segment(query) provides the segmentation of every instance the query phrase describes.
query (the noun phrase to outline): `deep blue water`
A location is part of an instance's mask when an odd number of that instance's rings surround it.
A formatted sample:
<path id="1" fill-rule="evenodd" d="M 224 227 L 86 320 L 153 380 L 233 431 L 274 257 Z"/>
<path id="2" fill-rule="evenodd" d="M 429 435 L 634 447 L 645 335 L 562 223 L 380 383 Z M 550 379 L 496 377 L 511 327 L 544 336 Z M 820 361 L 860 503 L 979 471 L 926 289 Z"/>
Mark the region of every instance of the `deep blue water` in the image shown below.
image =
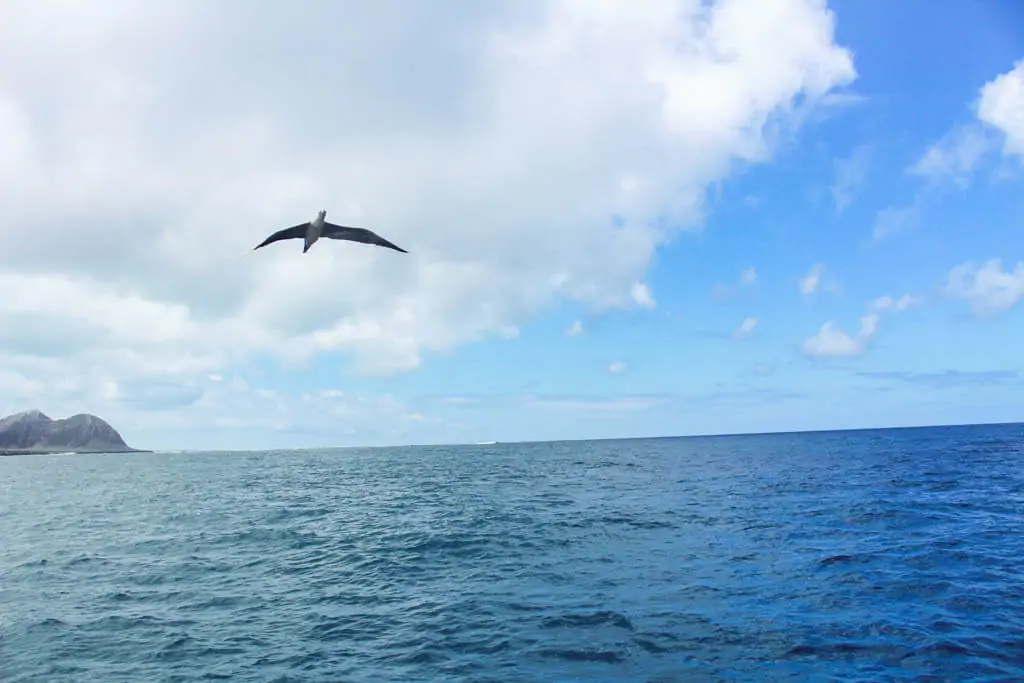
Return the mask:
<path id="1" fill-rule="evenodd" d="M 5 457 L 0 465 L 0 681 L 401 681 L 1024 680 L 1024 425 L 787 435 L 290 452 Z"/>

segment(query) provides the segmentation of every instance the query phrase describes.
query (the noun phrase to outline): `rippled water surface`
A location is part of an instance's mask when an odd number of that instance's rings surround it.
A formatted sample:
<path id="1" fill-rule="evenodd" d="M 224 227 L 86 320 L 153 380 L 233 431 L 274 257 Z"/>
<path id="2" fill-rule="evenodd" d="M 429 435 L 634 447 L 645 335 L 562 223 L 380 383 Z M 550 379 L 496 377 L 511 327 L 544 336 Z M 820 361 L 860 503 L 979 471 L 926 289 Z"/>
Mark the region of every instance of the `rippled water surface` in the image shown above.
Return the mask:
<path id="1" fill-rule="evenodd" d="M 0 465 L 0 681 L 400 681 L 1023 680 L 1024 672 L 1024 425 L 791 435 L 292 452 L 5 457 Z"/>

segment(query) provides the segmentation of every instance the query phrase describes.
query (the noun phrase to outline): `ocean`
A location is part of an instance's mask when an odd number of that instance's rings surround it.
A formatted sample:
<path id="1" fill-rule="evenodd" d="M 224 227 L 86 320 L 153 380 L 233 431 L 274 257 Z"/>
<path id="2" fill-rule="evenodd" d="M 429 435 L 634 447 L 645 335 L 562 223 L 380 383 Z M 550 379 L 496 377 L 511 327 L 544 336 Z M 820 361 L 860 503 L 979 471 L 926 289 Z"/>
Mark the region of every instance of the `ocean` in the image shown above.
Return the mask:
<path id="1" fill-rule="evenodd" d="M 0 681 L 14 682 L 297 681 L 618 681 L 1021 681 L 1024 669 L 1024 424 L 772 435 L 307 451 L 4 457 L 0 467 Z"/>

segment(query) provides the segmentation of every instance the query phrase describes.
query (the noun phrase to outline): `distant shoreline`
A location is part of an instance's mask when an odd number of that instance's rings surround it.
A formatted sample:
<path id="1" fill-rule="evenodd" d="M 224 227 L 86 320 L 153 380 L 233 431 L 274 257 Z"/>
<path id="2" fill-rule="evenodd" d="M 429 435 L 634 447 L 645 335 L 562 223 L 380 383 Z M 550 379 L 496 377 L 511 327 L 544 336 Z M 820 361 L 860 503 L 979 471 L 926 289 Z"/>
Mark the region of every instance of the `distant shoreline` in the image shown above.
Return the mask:
<path id="1" fill-rule="evenodd" d="M 5 456 L 38 455 L 64 455 L 107 454 L 153 453 L 155 451 L 140 449 L 80 449 L 66 448 L 64 449 L 56 448 L 54 449 L 0 449 L 0 457 Z"/>

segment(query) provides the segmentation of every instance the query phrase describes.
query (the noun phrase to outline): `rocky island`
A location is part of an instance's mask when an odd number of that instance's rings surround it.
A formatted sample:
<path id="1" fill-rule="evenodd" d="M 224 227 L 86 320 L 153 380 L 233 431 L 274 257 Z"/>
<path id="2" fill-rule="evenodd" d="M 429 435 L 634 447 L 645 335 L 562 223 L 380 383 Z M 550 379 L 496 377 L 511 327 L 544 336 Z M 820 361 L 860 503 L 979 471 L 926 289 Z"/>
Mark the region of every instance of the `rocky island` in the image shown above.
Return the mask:
<path id="1" fill-rule="evenodd" d="M 78 414 L 67 418 L 55 420 L 38 410 L 29 410 L 0 418 L 0 455 L 11 455 L 53 453 L 113 453 L 148 452 L 129 447 L 118 432 L 103 419 L 89 414 Z"/>

